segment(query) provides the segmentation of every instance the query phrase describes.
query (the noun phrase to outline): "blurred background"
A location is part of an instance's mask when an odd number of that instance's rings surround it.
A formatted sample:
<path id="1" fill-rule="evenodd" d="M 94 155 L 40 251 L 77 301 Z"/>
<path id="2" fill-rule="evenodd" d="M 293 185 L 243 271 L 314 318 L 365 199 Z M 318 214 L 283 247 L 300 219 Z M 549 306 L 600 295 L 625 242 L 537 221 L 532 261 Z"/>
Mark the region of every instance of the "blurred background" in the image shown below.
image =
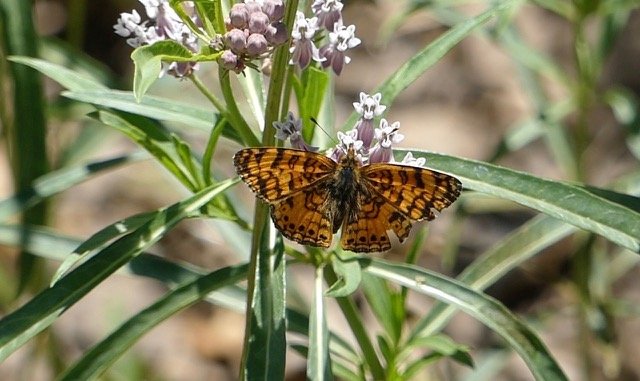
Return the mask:
<path id="1" fill-rule="evenodd" d="M 576 24 L 562 15 L 562 9 L 572 4 L 540 1 L 522 5 L 511 17 L 511 38 L 492 33 L 492 26 L 464 40 L 388 107 L 387 120 L 401 122 L 402 147 L 424 149 L 498 164 L 546 178 L 583 182 L 604 188 L 639 169 L 633 146 L 638 127 L 633 103 L 640 91 L 640 14 L 632 1 L 621 4 L 615 20 L 618 28 L 587 92 L 595 97 L 580 111 L 563 112 L 562 105 L 576 100 L 571 88 L 543 69 L 534 72 L 536 86 L 522 69 L 523 45 L 552 61 L 567 77 L 578 78 L 585 72 L 576 61 Z M 597 296 L 581 294 L 575 264 L 580 242 L 574 235 L 548 248 L 487 290 L 534 326 L 571 380 L 640 380 L 640 318 L 640 285 L 635 256 L 595 238 L 604 262 L 626 262 L 614 276 L 604 281 L 595 275 L 587 279 L 605 286 Z M 369 93 L 420 49 L 446 31 L 458 18 L 479 13 L 489 5 L 484 2 L 431 2 L 380 0 L 345 1 L 344 20 L 356 25 L 356 35 L 363 41 L 336 82 L 336 125 L 344 123 L 361 91 Z M 243 342 L 244 316 L 203 302 L 158 326 L 108 372 L 104 380 L 236 380 Z M 125 319 L 151 303 L 165 292 L 165 286 L 152 280 L 117 275 L 110 278 L 63 315 L 51 329 L 0 364 L 0 380 L 50 380 Z M 136 9 L 143 15 L 145 9 L 135 0 L 36 0 L 32 13 L 38 36 L 37 52 L 44 59 L 99 74 L 110 88 L 130 89 L 132 80 L 131 48 L 112 29 L 120 13 Z M 115 221 L 140 212 L 154 210 L 184 198 L 189 192 L 149 159 L 103 174 L 54 197 L 42 222 L 59 233 L 83 239 Z M 420 265 L 454 276 L 477 256 L 536 214 L 530 210 L 488 199 L 461 205 L 462 212 L 444 212 L 431 226 Z M 135 151 L 135 145 L 125 137 L 82 116 L 93 108 L 62 97 L 59 84 L 42 77 L 46 124 L 46 155 L 48 168 Z M 432 367 L 424 379 L 513 380 L 533 379 L 523 363 L 480 323 L 460 313 L 445 330 L 454 339 L 471 347 L 477 369 L 475 373 L 445 360 Z M 155 254 L 211 269 L 245 260 L 249 252 L 239 252 L 216 227 L 200 220 L 181 224 L 151 250 Z M 8 123 L 14 123 L 12 89 L 23 84 L 12 82 L 5 34 L 0 67 L 3 113 L 0 146 L 0 200 L 11 196 L 20 188 L 11 170 Z M 18 249 L 0 245 L 0 312 L 6 314 L 29 298 L 37 288 L 19 284 Z M 517 142 L 524 122 L 556 123 L 577 142 L 579 164 L 568 166 L 549 139 L 539 138 Z M 207 102 L 189 82 L 166 76 L 152 87 L 152 93 L 207 107 Z M 595 44 L 611 22 L 595 13 L 583 23 L 585 40 Z M 309 300 L 311 285 L 304 283 L 310 269 L 299 266 L 292 270 L 292 282 L 299 289 L 295 297 Z M 239 147 L 227 143 L 213 158 L 221 172 L 231 177 L 231 156 Z M 292 352 L 289 361 L 289 380 L 304 379 L 304 359 Z M 417 317 L 427 313 L 432 300 L 410 296 L 410 308 Z M 631 117 L 621 117 L 621 103 L 605 101 L 621 94 L 631 109 Z M 50 261 L 43 269 L 39 284 L 44 286 L 59 263 Z M 207 136 L 195 133 L 183 137 L 201 151 Z M 398 245 L 384 257 L 401 260 L 407 247 Z M 199 74 L 205 79 L 216 76 L 215 64 L 207 64 Z M 345 330 L 345 322 L 337 310 L 331 320 L 336 330 Z M 247 190 L 244 215 L 249 217 L 253 198 Z M 617 309 L 608 304 L 613 298 L 625 302 Z M 36 155 L 40 149 L 35 145 L 22 148 Z M 28 291 L 15 300 L 16 290 L 23 287 Z M 66 149 L 82 139 L 82 149 Z M 402 17 L 411 5 L 416 11 Z M 463 212 L 464 220 L 453 217 Z"/>

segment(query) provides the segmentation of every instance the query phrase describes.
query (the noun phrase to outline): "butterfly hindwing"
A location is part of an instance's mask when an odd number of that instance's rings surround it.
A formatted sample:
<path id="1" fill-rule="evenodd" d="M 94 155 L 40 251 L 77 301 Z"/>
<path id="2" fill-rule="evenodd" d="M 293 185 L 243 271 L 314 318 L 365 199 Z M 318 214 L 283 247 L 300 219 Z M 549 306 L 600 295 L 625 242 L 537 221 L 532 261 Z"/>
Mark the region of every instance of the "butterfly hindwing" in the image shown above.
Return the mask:
<path id="1" fill-rule="evenodd" d="M 331 244 L 332 238 L 332 226 L 331 219 L 325 204 L 329 193 L 319 185 L 308 187 L 274 203 L 271 206 L 271 214 L 273 222 L 280 232 L 287 238 L 302 244 L 316 246 L 327 247 Z"/>
<path id="2" fill-rule="evenodd" d="M 398 210 L 411 220 L 430 220 L 435 218 L 432 208 L 440 211 L 448 206 L 459 196 L 461 189 L 460 181 L 451 176 L 424 168 L 382 163 L 376 163 L 361 168 L 363 176 L 371 187 Z"/>
<path id="3" fill-rule="evenodd" d="M 341 245 L 345 249 L 357 252 L 374 252 L 385 251 L 391 248 L 387 231 L 392 230 L 398 237 L 401 242 L 408 236 L 411 228 L 411 221 L 400 212 L 390 203 L 375 192 L 371 192 L 370 196 L 361 195 L 360 209 L 355 219 L 350 221 L 345 219 L 342 230 Z"/>
<path id="4" fill-rule="evenodd" d="M 298 191 L 310 186 L 320 180 L 335 172 L 337 164 L 326 156 L 312 152 L 291 149 L 277 148 L 247 148 L 237 152 L 234 157 L 234 163 L 237 172 L 255 193 L 268 202 L 274 202 L 285 198 Z"/>

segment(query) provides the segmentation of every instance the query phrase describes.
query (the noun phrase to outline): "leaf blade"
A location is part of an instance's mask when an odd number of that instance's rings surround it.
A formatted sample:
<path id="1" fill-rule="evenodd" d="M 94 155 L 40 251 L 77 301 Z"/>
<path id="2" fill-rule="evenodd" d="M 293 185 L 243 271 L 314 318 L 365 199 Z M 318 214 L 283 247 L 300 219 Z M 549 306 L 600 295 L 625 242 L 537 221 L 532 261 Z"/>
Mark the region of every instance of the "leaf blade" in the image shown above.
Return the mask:
<path id="1" fill-rule="evenodd" d="M 526 173 L 475 160 L 458 158 L 447 155 L 412 150 L 413 155 L 426 157 L 428 166 L 454 175 L 462 181 L 464 188 L 478 191 L 516 202 L 578 227 L 600 235 L 613 242 L 640 254 L 640 214 L 622 205 L 597 195 L 586 188 L 569 184 L 536 177 Z M 397 150 L 398 158 L 404 157 L 404 150 Z"/>

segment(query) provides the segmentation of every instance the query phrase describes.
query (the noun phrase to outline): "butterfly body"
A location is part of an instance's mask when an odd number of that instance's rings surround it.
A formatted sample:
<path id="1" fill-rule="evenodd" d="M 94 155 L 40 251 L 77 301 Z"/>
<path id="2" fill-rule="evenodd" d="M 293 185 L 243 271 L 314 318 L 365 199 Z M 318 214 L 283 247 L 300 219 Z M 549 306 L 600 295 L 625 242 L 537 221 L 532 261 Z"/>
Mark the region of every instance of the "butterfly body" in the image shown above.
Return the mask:
<path id="1" fill-rule="evenodd" d="M 331 213 L 333 224 L 333 232 L 336 233 L 345 219 L 352 220 L 356 218 L 360 207 L 362 196 L 370 194 L 367 187 L 363 185 L 358 169 L 359 165 L 355 158 L 355 155 L 351 149 L 346 156 L 342 158 L 333 177 L 323 185 L 329 194 L 325 206 Z"/>
<path id="2" fill-rule="evenodd" d="M 305 245 L 328 247 L 331 243 L 333 234 L 342 227 L 341 245 L 344 249 L 360 252 L 387 251 L 391 246 L 387 231 L 392 229 L 401 241 L 409 235 L 412 221 L 430 220 L 436 217 L 431 208 L 439 211 L 451 204 L 460 193 L 461 185 L 457 179 L 448 175 L 422 168 L 386 163 L 377 163 L 363 166 L 358 160 L 353 149 L 349 149 L 338 163 L 321 154 L 291 149 L 266 147 L 241 149 L 234 157 L 234 164 L 239 175 L 259 197 L 270 205 L 271 217 L 276 227 L 285 237 Z"/>

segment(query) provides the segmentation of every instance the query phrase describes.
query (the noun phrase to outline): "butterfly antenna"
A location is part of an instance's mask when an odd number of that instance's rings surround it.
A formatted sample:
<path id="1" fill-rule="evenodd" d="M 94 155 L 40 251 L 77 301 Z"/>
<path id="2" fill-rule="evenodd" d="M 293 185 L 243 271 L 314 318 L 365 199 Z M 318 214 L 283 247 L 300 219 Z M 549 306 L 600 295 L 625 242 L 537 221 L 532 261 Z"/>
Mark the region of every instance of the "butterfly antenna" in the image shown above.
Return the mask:
<path id="1" fill-rule="evenodd" d="M 338 143 L 338 141 L 325 130 L 317 121 L 314 117 L 310 117 L 310 119 L 313 123 L 315 125 L 325 133 L 325 135 L 337 145 Z"/>

